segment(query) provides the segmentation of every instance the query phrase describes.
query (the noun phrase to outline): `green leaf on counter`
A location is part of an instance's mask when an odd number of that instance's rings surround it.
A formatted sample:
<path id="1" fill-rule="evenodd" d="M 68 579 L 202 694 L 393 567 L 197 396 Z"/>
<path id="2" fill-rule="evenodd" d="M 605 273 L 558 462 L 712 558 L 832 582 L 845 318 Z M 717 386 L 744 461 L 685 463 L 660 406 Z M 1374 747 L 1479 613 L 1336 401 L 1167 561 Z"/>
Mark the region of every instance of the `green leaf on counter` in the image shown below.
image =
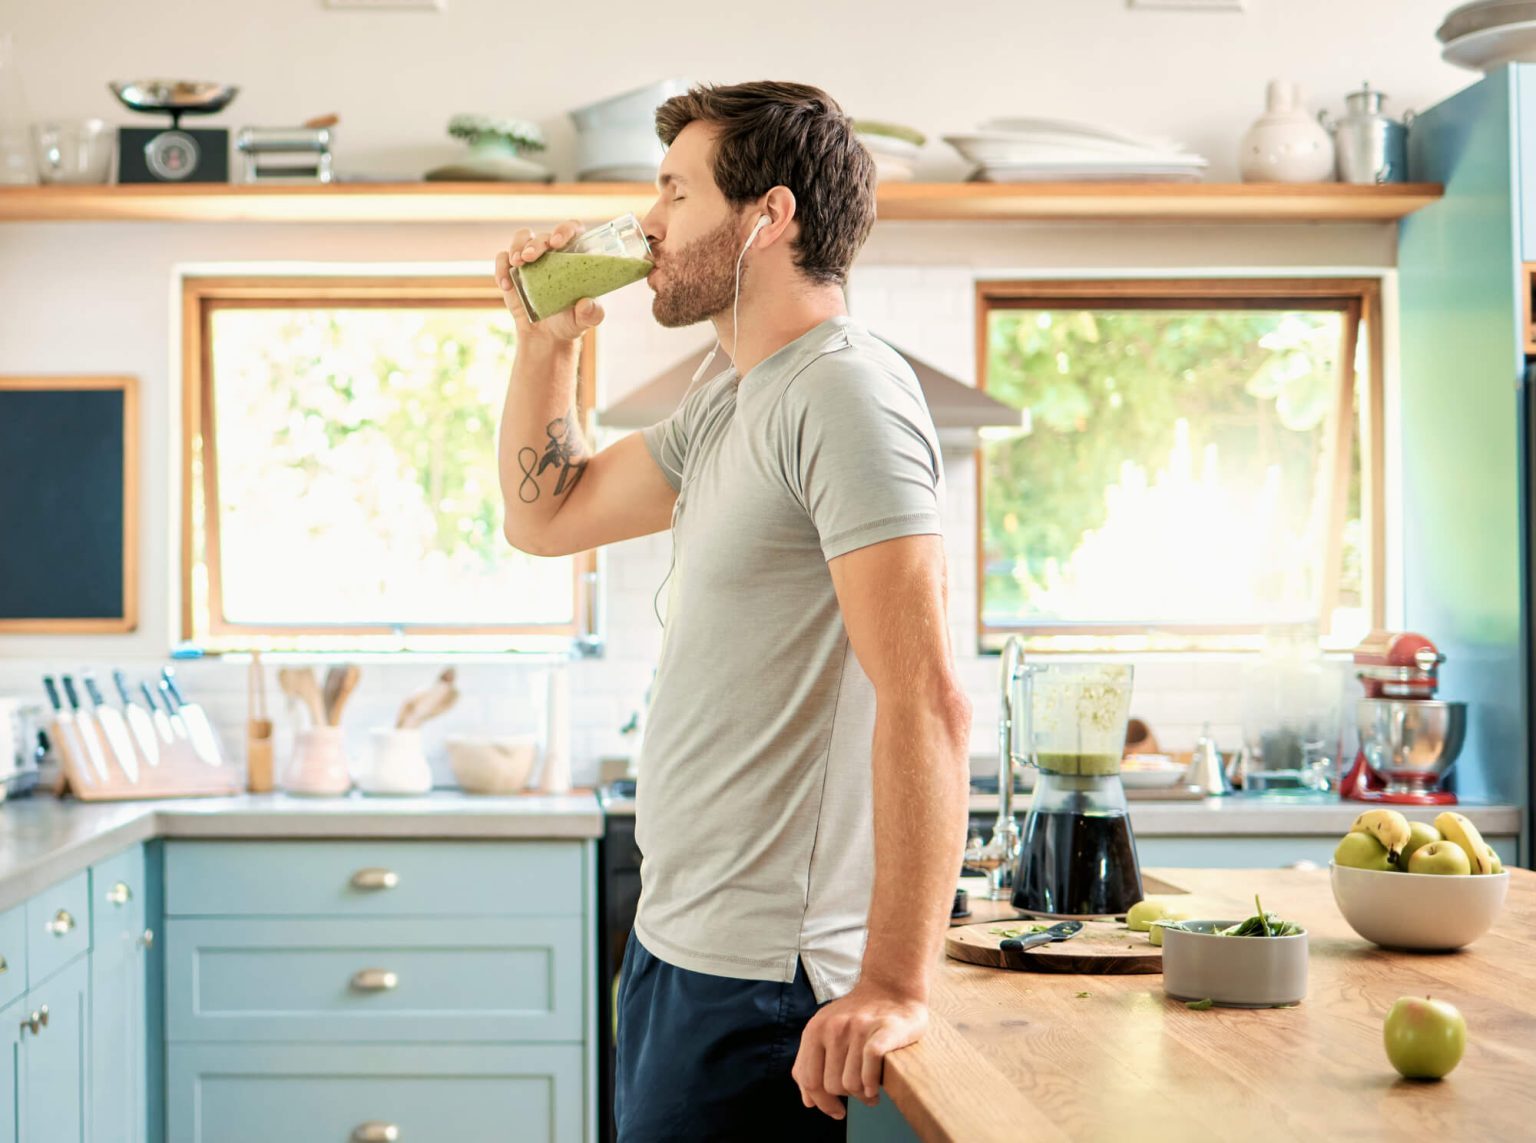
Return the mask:
<path id="1" fill-rule="evenodd" d="M 1213 999 L 1207 998 L 1202 1000 L 1186 1002 L 1186 1007 L 1192 1010 L 1199 1011 L 1204 1011 L 1209 1010 L 1214 1007 L 1214 1003 Z"/>

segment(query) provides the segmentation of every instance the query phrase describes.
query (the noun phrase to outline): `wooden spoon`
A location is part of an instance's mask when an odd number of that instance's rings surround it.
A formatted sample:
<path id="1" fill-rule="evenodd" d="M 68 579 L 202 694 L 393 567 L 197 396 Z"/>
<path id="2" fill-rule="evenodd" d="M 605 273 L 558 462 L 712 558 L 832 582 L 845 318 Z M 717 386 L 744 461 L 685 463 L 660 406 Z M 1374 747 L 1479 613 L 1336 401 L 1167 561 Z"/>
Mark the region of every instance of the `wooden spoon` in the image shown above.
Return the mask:
<path id="1" fill-rule="evenodd" d="M 409 697 L 402 706 L 397 719 L 396 728 L 419 727 L 424 722 L 443 713 L 454 705 L 458 697 L 458 692 L 454 685 L 456 670 L 451 667 L 445 669 L 433 684 Z"/>
<path id="2" fill-rule="evenodd" d="M 284 668 L 279 671 L 279 680 L 284 692 L 298 700 L 310 713 L 313 725 L 318 727 L 327 725 L 324 704 L 319 685 L 312 668 Z"/>
<path id="3" fill-rule="evenodd" d="M 339 727 L 343 708 L 360 680 L 360 668 L 354 665 L 348 664 L 343 666 L 331 668 L 327 675 L 325 687 L 325 706 L 329 725 Z"/>

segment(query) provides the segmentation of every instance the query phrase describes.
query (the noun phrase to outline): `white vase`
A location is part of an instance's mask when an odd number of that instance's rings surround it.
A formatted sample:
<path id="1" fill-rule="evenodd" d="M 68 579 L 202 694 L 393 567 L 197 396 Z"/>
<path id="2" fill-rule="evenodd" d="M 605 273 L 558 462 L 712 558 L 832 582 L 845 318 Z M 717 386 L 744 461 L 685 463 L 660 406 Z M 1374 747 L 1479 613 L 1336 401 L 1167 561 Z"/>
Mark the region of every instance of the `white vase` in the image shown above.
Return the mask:
<path id="1" fill-rule="evenodd" d="M 1335 152 L 1332 136 L 1305 110 L 1299 85 L 1290 81 L 1275 79 L 1268 84 L 1266 112 L 1244 133 L 1240 147 L 1240 169 L 1243 182 L 1303 183 L 1335 181 Z"/>

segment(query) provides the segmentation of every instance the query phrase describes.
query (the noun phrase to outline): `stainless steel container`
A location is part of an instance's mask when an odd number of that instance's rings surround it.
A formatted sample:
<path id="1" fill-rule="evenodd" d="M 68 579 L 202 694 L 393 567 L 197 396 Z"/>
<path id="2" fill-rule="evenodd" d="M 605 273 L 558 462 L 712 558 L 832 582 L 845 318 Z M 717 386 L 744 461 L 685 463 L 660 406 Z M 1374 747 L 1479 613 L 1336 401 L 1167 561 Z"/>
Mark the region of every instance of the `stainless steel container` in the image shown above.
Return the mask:
<path id="1" fill-rule="evenodd" d="M 1360 90 L 1345 96 L 1346 114 L 1340 121 L 1332 122 L 1324 111 L 1319 114 L 1319 121 L 1334 134 L 1339 180 L 1346 183 L 1371 185 L 1407 181 L 1406 140 L 1411 113 L 1402 123 L 1383 114 L 1382 105 L 1386 97 L 1366 83 Z"/>
<path id="2" fill-rule="evenodd" d="M 1362 699 L 1357 702 L 1357 725 L 1361 746 L 1367 765 L 1386 782 L 1388 793 L 1419 793 L 1436 790 L 1460 753 L 1465 737 L 1467 708 L 1465 703 L 1416 699 Z"/>

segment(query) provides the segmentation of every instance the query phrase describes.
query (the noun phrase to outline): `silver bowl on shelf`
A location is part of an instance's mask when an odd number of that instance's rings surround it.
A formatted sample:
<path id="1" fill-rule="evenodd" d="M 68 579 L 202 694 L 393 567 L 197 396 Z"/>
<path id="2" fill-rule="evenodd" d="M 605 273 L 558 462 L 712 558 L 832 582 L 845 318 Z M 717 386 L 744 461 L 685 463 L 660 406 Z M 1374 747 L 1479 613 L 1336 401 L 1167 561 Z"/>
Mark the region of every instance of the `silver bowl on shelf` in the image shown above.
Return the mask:
<path id="1" fill-rule="evenodd" d="M 109 87 L 123 105 L 138 112 L 171 114 L 173 128 L 178 126 L 181 115 L 206 115 L 216 113 L 228 105 L 239 91 L 237 86 L 201 81 L 158 79 L 146 79 L 130 81 L 111 81 Z"/>

